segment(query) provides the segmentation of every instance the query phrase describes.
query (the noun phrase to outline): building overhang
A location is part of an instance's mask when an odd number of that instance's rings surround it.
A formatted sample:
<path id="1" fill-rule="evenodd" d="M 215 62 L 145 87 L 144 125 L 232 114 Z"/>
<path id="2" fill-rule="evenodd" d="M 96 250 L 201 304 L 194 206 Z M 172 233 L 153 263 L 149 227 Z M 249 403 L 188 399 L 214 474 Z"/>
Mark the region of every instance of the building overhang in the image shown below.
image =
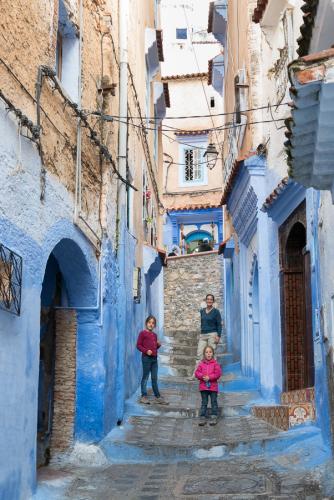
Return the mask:
<path id="1" fill-rule="evenodd" d="M 291 91 L 294 107 L 291 118 L 286 121 L 288 129 L 286 135 L 288 139 L 285 144 L 288 157 L 289 175 L 296 181 L 306 187 L 312 187 L 319 190 L 330 190 L 334 201 L 334 63 L 334 49 L 329 49 L 321 52 L 304 57 L 290 64 L 289 68 L 290 78 L 292 85 Z"/>
<path id="2" fill-rule="evenodd" d="M 146 28 L 145 33 L 145 49 L 146 61 L 149 73 L 151 77 L 155 76 L 159 69 L 160 65 L 161 49 L 159 53 L 159 48 L 157 36 L 157 31 L 152 28 Z"/>
<path id="3" fill-rule="evenodd" d="M 227 21 L 227 0 L 217 0 L 210 3 L 209 11 L 208 28 L 208 33 L 212 33 L 215 38 L 224 46 L 226 45 Z"/>
<path id="4" fill-rule="evenodd" d="M 225 189 L 222 201 L 226 204 L 228 212 L 231 216 L 236 233 L 243 243 L 248 246 L 257 229 L 258 215 L 258 199 L 261 198 L 263 190 L 263 183 L 266 167 L 266 158 L 261 155 L 254 154 L 246 159 L 237 161 L 232 171 L 228 184 Z"/>
<path id="5" fill-rule="evenodd" d="M 167 82 L 163 82 L 163 86 L 165 99 L 165 103 L 167 108 L 170 108 L 170 99 L 169 86 Z"/>
<path id="6" fill-rule="evenodd" d="M 196 222 L 201 223 L 222 222 L 223 214 L 221 207 L 200 207 L 196 208 L 196 206 L 187 206 L 168 210 L 168 214 L 172 220 L 173 220 L 178 224 L 191 224 L 196 221 Z"/>
<path id="7" fill-rule="evenodd" d="M 163 119 L 165 118 L 166 114 L 166 101 L 164 89 L 164 84 L 160 82 L 153 82 L 153 97 L 154 103 L 155 117 L 156 121 L 160 124 Z"/>
<path id="8" fill-rule="evenodd" d="M 288 7 L 294 6 L 293 0 L 258 0 L 253 13 L 252 19 L 254 23 L 260 23 L 261 27 L 265 27 L 272 28 L 277 26 L 283 10 Z M 303 4 L 301 7 L 303 14 L 303 23 L 300 28 L 300 32 L 301 34 L 297 41 L 298 47 L 297 52 L 299 56 L 304 56 L 308 54 L 309 49 L 312 37 L 315 20 L 320 0 L 304 0 Z"/>
<path id="9" fill-rule="evenodd" d="M 258 0 L 256 7 L 254 10 L 252 19 L 254 23 L 259 23 L 265 27 L 272 27 L 277 26 L 282 12 L 284 8 L 288 6 L 289 2 L 288 0 Z"/>
<path id="10" fill-rule="evenodd" d="M 215 90 L 221 95 L 223 95 L 224 89 L 224 78 L 225 74 L 224 57 L 221 53 L 209 61 L 208 74 L 208 85 L 212 85 Z"/>
<path id="11" fill-rule="evenodd" d="M 280 226 L 300 204 L 305 199 L 306 193 L 305 188 L 287 177 L 285 177 L 266 199 L 260 211 L 267 213 L 270 218 Z"/>

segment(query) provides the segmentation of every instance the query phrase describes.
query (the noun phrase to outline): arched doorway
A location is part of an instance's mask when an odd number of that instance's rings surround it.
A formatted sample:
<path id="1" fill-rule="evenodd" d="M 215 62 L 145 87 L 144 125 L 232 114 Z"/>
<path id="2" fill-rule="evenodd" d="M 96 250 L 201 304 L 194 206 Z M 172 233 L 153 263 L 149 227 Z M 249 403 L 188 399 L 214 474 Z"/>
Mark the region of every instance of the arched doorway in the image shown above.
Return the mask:
<path id="1" fill-rule="evenodd" d="M 299 390 L 314 385 L 314 364 L 312 330 L 311 290 L 310 273 L 310 256 L 306 249 L 307 240 L 305 218 L 305 202 L 290 217 L 280 229 L 281 290 L 282 308 L 281 306 L 282 329 L 283 377 L 285 391 Z"/>
<path id="2" fill-rule="evenodd" d="M 188 234 L 185 238 L 185 239 L 187 246 L 188 252 L 191 253 L 197 248 L 199 247 L 200 242 L 204 240 L 204 239 L 208 239 L 210 243 L 213 239 L 212 235 L 209 232 L 205 231 L 197 230 L 199 231 L 194 231 Z"/>
<path id="3" fill-rule="evenodd" d="M 73 442 L 76 411 L 77 338 L 77 306 L 87 306 L 92 304 L 96 288 L 93 284 L 86 260 L 79 246 L 71 240 L 63 238 L 53 250 L 48 259 L 45 270 L 41 293 L 40 336 L 40 348 L 38 394 L 37 433 L 37 467 L 47 465 L 52 455 L 58 452 L 62 452 L 69 448 Z"/>

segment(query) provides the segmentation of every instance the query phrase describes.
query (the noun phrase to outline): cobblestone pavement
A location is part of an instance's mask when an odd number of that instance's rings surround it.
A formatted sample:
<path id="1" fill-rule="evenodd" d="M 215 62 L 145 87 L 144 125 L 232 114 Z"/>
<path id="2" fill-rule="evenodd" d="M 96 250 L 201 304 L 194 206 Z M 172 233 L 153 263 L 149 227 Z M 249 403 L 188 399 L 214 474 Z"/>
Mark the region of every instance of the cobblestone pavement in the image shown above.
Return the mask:
<path id="1" fill-rule="evenodd" d="M 277 472 L 277 465 L 265 459 L 253 459 L 244 458 L 225 461 L 200 461 L 195 463 L 185 462 L 178 463 L 113 465 L 105 467 L 95 468 L 60 469 L 55 477 L 59 479 L 67 478 L 71 483 L 61 498 L 77 500 L 159 500 L 163 499 L 212 500 L 237 499 L 242 500 L 265 499 L 271 500 L 278 499 L 284 500 L 297 499 L 318 500 L 326 498 L 319 485 L 317 475 L 313 473 L 283 472 Z"/>
<path id="2" fill-rule="evenodd" d="M 293 434 L 280 431 L 268 424 L 250 415 L 249 405 L 261 396 L 256 390 L 224 391 L 219 395 L 220 417 L 217 426 L 198 427 L 198 411 L 200 399 L 196 382 L 189 382 L 176 370 L 175 375 L 161 377 L 161 389 L 170 406 L 155 405 L 151 396 L 152 404 L 143 406 L 137 403 L 137 395 L 127 402 L 127 416 L 121 426 L 113 430 L 96 448 L 103 458 L 102 462 L 88 461 L 72 460 L 70 465 L 63 462 L 50 466 L 39 471 L 39 487 L 35 500 L 158 500 L 163 499 L 214 500 L 289 499 L 321 500 L 334 497 L 328 495 L 323 487 L 326 466 L 316 467 L 312 457 L 316 447 L 321 447 L 320 431 L 314 427 L 297 430 Z M 225 370 L 224 381 L 227 383 L 236 376 Z M 164 360 L 169 367 L 176 368 L 171 354 L 170 358 Z M 331 466 L 327 466 L 327 476 L 332 477 Z M 291 446 L 291 435 L 295 446 Z M 189 363 L 193 362 L 189 355 Z"/>

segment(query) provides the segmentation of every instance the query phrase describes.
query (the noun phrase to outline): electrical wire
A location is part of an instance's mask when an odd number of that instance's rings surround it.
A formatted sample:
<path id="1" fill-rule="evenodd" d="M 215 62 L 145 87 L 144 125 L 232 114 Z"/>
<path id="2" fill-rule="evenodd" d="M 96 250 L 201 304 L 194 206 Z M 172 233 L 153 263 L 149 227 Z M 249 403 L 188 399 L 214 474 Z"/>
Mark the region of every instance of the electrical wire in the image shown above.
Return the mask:
<path id="1" fill-rule="evenodd" d="M 204 135 L 213 130 L 220 131 L 238 128 L 256 124 L 273 123 L 273 122 L 284 121 L 287 119 L 285 118 L 278 118 L 276 119 L 266 120 L 262 120 L 240 124 L 232 124 L 222 125 L 218 127 L 213 128 L 205 129 Z M 130 123 L 133 127 L 148 131 L 154 131 L 155 129 L 147 126 Z M 191 135 L 191 131 L 187 130 L 184 130 L 176 128 L 172 130 L 160 128 L 162 132 L 173 132 L 177 134 L 177 132 L 190 132 L 189 135 Z M 119 120 L 114 120 L 122 123 L 126 123 L 125 121 Z M 176 142 L 180 142 L 179 140 L 175 140 Z"/>
<path id="2" fill-rule="evenodd" d="M 14 79 L 19 85 L 25 93 L 29 96 L 32 101 L 36 104 L 36 99 L 30 92 L 6 62 L 1 58 L 0 57 L 0 61 Z M 40 108 L 46 118 L 49 122 L 54 128 L 60 136 L 62 136 L 65 141 L 66 144 L 70 143 L 67 136 L 61 132 L 61 131 L 53 121 L 45 110 L 41 104 Z"/>
<path id="3" fill-rule="evenodd" d="M 232 116 L 237 114 L 236 110 L 231 112 L 226 112 L 207 115 L 198 115 L 176 116 L 172 117 L 167 115 L 163 120 L 178 120 L 182 119 L 205 118 L 209 118 L 210 116 L 215 117 Z M 267 110 L 270 108 L 276 108 L 282 106 L 291 106 L 291 101 L 289 102 L 284 102 L 272 104 L 269 103 L 265 105 L 257 107 L 241 110 L 240 111 L 241 114 L 246 114 L 244 113 L 262 110 Z M 156 120 L 156 117 L 149 117 L 141 116 L 143 117 L 136 116 L 132 116 L 133 119 L 153 121 Z M 119 119 L 126 119 L 127 117 L 122 116 L 118 115 L 107 115 L 112 118 Z M 94 114 L 96 111 L 86 111 L 87 114 Z"/>

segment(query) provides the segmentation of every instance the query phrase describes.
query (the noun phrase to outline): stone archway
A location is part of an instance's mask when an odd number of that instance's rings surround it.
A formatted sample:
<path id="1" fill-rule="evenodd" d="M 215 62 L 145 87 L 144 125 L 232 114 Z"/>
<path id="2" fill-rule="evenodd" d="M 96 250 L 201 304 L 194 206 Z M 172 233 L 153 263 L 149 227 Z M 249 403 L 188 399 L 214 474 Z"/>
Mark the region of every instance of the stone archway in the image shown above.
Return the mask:
<path id="1" fill-rule="evenodd" d="M 49 256 L 46 266 L 42 287 L 41 296 L 40 347 L 38 405 L 37 440 L 37 466 L 47 465 L 52 456 L 71 447 L 73 442 L 76 412 L 77 334 L 78 327 L 76 307 L 90 306 L 95 298 L 96 285 L 94 286 L 91 274 L 83 252 L 77 244 L 69 239 L 63 239 L 55 247 Z"/>

